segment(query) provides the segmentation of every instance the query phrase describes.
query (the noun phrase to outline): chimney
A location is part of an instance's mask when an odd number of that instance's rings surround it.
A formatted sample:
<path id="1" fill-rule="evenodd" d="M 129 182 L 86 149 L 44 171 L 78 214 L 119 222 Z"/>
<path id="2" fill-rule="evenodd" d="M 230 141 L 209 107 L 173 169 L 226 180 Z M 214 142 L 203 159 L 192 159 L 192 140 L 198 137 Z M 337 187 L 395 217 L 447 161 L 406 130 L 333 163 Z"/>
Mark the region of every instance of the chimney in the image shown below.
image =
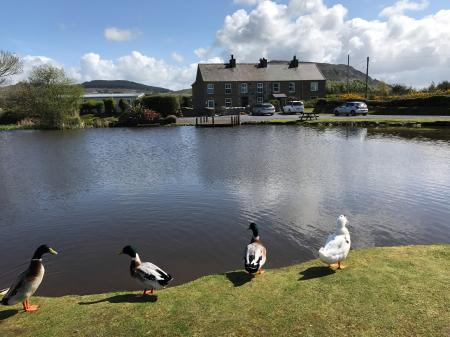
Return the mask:
<path id="1" fill-rule="evenodd" d="M 229 61 L 229 68 L 235 68 L 236 66 L 236 59 L 234 59 L 234 55 L 232 53 L 231 58 Z"/>
<path id="2" fill-rule="evenodd" d="M 267 68 L 267 61 L 268 63 L 267 58 L 266 60 L 263 56 L 263 58 L 261 58 L 260 57 L 259 62 L 257 66 L 259 68 Z"/>
<path id="3" fill-rule="evenodd" d="M 299 62 L 295 55 L 294 55 L 292 60 L 290 61 L 289 68 L 298 68 Z"/>

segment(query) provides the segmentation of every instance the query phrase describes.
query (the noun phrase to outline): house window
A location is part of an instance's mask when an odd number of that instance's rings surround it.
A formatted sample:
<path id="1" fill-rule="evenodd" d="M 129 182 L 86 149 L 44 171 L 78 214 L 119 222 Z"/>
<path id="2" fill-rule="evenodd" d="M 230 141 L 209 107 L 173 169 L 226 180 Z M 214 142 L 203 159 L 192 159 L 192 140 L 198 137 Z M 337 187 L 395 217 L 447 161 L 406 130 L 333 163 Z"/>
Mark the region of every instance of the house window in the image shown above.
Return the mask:
<path id="1" fill-rule="evenodd" d="M 210 83 L 208 83 L 207 86 L 207 93 L 210 94 L 214 94 L 214 84 Z"/>
<path id="2" fill-rule="evenodd" d="M 248 84 L 246 83 L 241 83 L 240 88 L 241 90 L 239 91 L 243 94 L 247 94 L 248 92 Z"/>
<path id="3" fill-rule="evenodd" d="M 278 81 L 277 83 L 273 83 L 272 86 L 273 93 L 279 93 L 280 89 L 280 84 Z"/>
<path id="4" fill-rule="evenodd" d="M 318 82 L 311 82 L 311 91 L 313 92 L 318 91 Z"/>
<path id="5" fill-rule="evenodd" d="M 258 94 L 262 94 L 263 92 L 263 83 L 257 83 L 257 92 Z"/>
<path id="6" fill-rule="evenodd" d="M 225 94 L 231 94 L 232 92 L 232 90 L 231 83 L 225 83 Z"/>
<path id="7" fill-rule="evenodd" d="M 262 96 L 258 96 L 257 98 L 257 102 L 258 104 L 263 103 L 263 97 Z"/>
<path id="8" fill-rule="evenodd" d="M 289 82 L 289 92 L 291 93 L 295 93 L 295 82 Z"/>
<path id="9" fill-rule="evenodd" d="M 207 103 L 208 108 L 213 108 L 215 107 L 215 103 L 214 100 L 208 100 Z"/>
<path id="10" fill-rule="evenodd" d="M 225 106 L 228 107 L 232 107 L 232 99 L 230 98 L 225 98 Z"/>

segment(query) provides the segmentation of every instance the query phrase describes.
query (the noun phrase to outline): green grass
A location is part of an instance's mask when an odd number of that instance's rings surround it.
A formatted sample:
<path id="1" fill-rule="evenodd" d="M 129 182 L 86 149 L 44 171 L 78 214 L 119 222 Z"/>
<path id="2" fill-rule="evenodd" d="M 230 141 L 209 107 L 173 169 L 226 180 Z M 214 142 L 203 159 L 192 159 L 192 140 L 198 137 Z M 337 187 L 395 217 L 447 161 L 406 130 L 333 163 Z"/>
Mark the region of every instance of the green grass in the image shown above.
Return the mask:
<path id="1" fill-rule="evenodd" d="M 333 272 L 316 260 L 285 268 L 269 270 L 264 274 L 251 279 L 241 271 L 204 277 L 190 283 L 160 291 L 154 296 L 139 299 L 135 297 L 135 293 L 125 292 L 83 296 L 68 296 L 57 298 L 34 297 L 31 302 L 42 306 L 36 313 L 24 313 L 19 306 L 0 308 L 0 335 L 4 337 L 13 336 L 255 336 L 404 336 L 449 337 L 450 330 L 450 245 L 432 245 L 366 249 L 351 251 L 344 270 Z"/>
<path id="2" fill-rule="evenodd" d="M 365 117 L 363 116 L 355 118 L 337 117 L 328 117 L 324 118 L 319 116 L 318 120 L 311 120 L 299 122 L 303 124 L 318 125 L 324 124 L 339 125 L 358 125 L 358 124 L 370 126 L 376 126 L 380 125 L 389 126 L 412 126 L 420 124 L 424 126 L 450 126 L 450 118 L 442 118 L 431 116 L 424 117 L 422 116 L 418 117 L 404 118 L 386 118 L 379 116 L 375 118 L 371 117 Z"/>
<path id="3" fill-rule="evenodd" d="M 36 127 L 32 126 L 25 125 L 11 124 L 0 124 L 0 131 L 20 130 L 23 129 L 33 129 Z"/>

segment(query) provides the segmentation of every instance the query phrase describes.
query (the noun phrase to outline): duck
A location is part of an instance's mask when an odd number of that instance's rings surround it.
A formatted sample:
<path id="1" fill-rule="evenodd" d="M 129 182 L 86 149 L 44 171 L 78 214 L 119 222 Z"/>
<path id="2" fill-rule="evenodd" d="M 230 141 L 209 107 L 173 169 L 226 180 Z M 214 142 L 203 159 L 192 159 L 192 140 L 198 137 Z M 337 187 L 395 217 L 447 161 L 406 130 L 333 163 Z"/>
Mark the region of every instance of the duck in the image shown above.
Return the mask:
<path id="1" fill-rule="evenodd" d="M 142 262 L 135 248 L 129 245 L 126 245 L 119 254 L 123 254 L 127 255 L 131 257 L 130 271 L 131 277 L 135 279 L 144 289 L 142 296 L 149 294 L 153 294 L 154 290 L 165 288 L 173 279 L 172 276 L 164 271 L 159 267 L 152 263 L 148 262 Z"/>
<path id="2" fill-rule="evenodd" d="M 267 257 L 267 249 L 262 243 L 260 239 L 259 232 L 258 228 L 256 224 L 252 222 L 249 226 L 248 230 L 252 230 L 252 237 L 250 243 L 246 247 L 244 257 L 244 265 L 246 272 L 253 275 L 256 274 L 260 274 L 264 273 L 263 265 L 266 263 Z"/>
<path id="3" fill-rule="evenodd" d="M 344 215 L 340 215 L 337 219 L 337 225 L 335 233 L 330 235 L 327 240 L 324 247 L 320 248 L 319 252 L 319 256 L 320 260 L 329 265 L 330 268 L 334 270 L 337 269 L 343 269 L 344 267 L 341 262 L 346 259 L 350 249 L 351 245 L 350 234 L 346 226 L 348 223 L 348 218 Z"/>
<path id="4" fill-rule="evenodd" d="M 40 285 L 43 279 L 45 273 L 45 269 L 42 260 L 42 255 L 49 253 L 53 255 L 57 255 L 56 251 L 44 243 L 37 248 L 32 257 L 29 267 L 22 273 L 18 277 L 10 288 L 2 290 L 4 296 L 1 301 L 1 304 L 6 305 L 13 305 L 22 302 L 23 308 L 25 312 L 33 312 L 38 310 L 39 305 L 29 305 L 29 298 L 33 295 Z"/>

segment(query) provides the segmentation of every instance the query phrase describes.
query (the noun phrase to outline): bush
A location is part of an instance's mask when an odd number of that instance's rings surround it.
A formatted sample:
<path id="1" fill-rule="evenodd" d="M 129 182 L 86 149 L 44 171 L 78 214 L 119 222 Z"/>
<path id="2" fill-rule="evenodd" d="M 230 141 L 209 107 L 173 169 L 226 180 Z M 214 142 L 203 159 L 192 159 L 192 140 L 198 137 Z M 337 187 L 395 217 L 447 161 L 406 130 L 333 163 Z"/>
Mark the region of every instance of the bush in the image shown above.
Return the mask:
<path id="1" fill-rule="evenodd" d="M 177 120 L 176 116 L 172 115 L 168 115 L 170 116 L 166 116 L 162 121 L 162 124 L 166 125 L 169 124 L 175 124 Z"/>
<path id="2" fill-rule="evenodd" d="M 165 117 L 169 115 L 175 115 L 178 111 L 180 107 L 177 97 L 168 95 L 164 96 L 160 95 L 161 96 L 153 96 L 147 95 L 140 99 L 144 108 L 153 110 Z"/>
<path id="3" fill-rule="evenodd" d="M 119 101 L 118 105 L 121 112 L 122 113 L 123 113 L 127 112 L 130 107 L 129 103 L 125 100 L 121 98 Z"/>
<path id="4" fill-rule="evenodd" d="M 103 100 L 104 110 L 105 114 L 108 116 L 114 115 L 116 111 L 115 112 L 116 107 L 116 103 L 113 98 L 108 98 Z"/>
<path id="5" fill-rule="evenodd" d="M 81 104 L 80 109 L 80 115 L 91 114 L 101 115 L 103 112 L 104 107 L 104 103 L 101 101 L 94 100 L 90 100 L 86 102 Z"/>
<path id="6" fill-rule="evenodd" d="M 16 124 L 22 120 L 23 119 L 27 117 L 28 116 L 24 113 L 16 111 L 7 111 L 9 110 L 1 112 L 0 113 L 0 124 Z"/>
<path id="7" fill-rule="evenodd" d="M 279 111 L 281 110 L 280 103 L 278 100 L 274 99 L 272 100 L 270 100 L 269 103 L 270 103 L 275 107 L 275 111 Z"/>
<path id="8" fill-rule="evenodd" d="M 159 122 L 160 118 L 160 114 L 152 110 L 143 108 L 143 105 L 138 102 L 132 106 L 128 111 L 120 115 L 118 122 L 119 125 L 126 126 L 136 126 L 139 124 L 154 124 Z"/>

